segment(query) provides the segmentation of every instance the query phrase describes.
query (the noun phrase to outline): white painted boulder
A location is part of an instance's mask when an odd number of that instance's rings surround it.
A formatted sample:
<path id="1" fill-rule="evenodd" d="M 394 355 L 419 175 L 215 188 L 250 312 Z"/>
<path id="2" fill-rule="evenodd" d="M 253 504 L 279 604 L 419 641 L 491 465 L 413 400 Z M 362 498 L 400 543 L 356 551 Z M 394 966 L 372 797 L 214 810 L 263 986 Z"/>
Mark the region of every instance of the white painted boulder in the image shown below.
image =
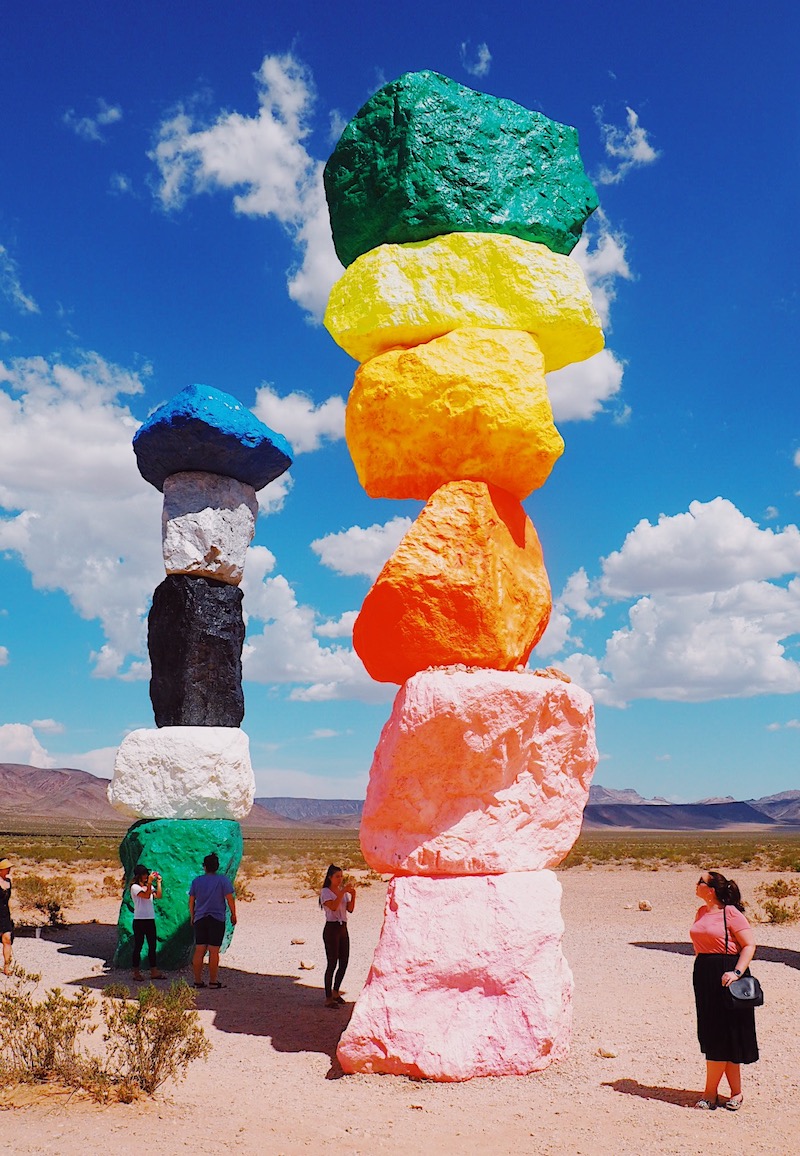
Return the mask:
<path id="1" fill-rule="evenodd" d="M 216 579 L 237 586 L 243 575 L 247 549 L 254 535 L 258 506 L 254 488 L 233 478 L 203 471 L 186 471 L 170 475 L 163 481 L 164 501 L 162 517 L 162 545 L 165 568 L 168 574 L 186 574 Z"/>
<path id="2" fill-rule="evenodd" d="M 108 789 L 109 802 L 120 812 L 133 818 L 200 819 L 242 820 L 251 810 L 255 792 L 255 783 L 250 760 L 248 735 L 239 728 L 192 726 L 135 730 L 126 736 L 117 751 L 112 782 Z"/>
<path id="3" fill-rule="evenodd" d="M 337 1056 L 344 1072 L 401 1074 L 440 1081 L 459 1081 L 478 1076 L 521 1075 L 540 1070 L 568 1053 L 571 1024 L 572 975 L 561 950 L 563 923 L 560 912 L 561 886 L 553 873 L 546 871 L 470 877 L 400 877 L 389 884 L 381 934 L 367 982 L 356 1003 L 349 1023 L 338 1045 Z"/>
<path id="4" fill-rule="evenodd" d="M 597 754 L 592 696 L 574 684 L 530 672 L 444 668 L 423 671 L 410 678 L 399 690 L 373 759 L 360 833 L 363 855 L 373 870 L 395 874 L 461 875 L 540 870 L 555 866 L 566 856 L 579 834 Z"/>

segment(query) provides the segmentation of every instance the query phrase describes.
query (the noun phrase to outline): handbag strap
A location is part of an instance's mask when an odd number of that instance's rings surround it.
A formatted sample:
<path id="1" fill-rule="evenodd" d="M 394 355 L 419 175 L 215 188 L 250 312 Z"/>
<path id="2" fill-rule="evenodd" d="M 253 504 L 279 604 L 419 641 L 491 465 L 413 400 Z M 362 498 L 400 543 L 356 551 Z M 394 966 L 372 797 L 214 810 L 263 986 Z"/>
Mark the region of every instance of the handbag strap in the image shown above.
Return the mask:
<path id="1" fill-rule="evenodd" d="M 725 931 L 725 955 L 728 956 L 728 934 L 726 914 L 726 905 L 723 904 L 723 916 Z"/>

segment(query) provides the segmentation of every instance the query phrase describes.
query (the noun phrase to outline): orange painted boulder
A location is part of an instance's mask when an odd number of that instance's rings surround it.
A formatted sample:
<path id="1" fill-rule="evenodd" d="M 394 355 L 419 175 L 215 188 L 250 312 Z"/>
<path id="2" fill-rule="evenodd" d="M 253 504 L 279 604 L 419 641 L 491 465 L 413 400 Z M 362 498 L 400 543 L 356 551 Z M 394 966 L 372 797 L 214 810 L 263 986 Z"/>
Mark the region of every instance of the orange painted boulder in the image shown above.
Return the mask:
<path id="1" fill-rule="evenodd" d="M 439 1081 L 461 1081 L 480 1076 L 524 1075 L 544 1068 L 568 1053 L 571 1025 L 572 975 L 561 950 L 563 923 L 560 912 L 561 885 L 551 871 L 464 877 L 399 877 L 389 884 L 381 933 L 368 978 L 337 1048 L 337 1058 L 345 1072 L 400 1074 Z"/>
<path id="2" fill-rule="evenodd" d="M 505 491 L 482 482 L 462 481 L 446 484 L 436 491 L 384 567 L 367 596 L 354 625 L 353 645 L 368 672 L 377 681 L 402 683 L 422 669 L 457 664 L 507 670 L 524 663 L 547 626 L 551 608 L 550 588 L 537 534 L 520 503 Z"/>
<path id="3" fill-rule="evenodd" d="M 477 670 L 431 670 L 412 676 L 397 694 L 390 719 L 384 726 L 372 765 L 360 833 L 364 857 L 373 870 L 395 874 L 432 875 L 463 875 L 516 871 L 536 871 L 556 866 L 567 854 L 580 833 L 583 812 L 597 760 L 592 696 L 576 685 L 528 672 Z"/>
<path id="4" fill-rule="evenodd" d="M 346 412 L 346 440 L 362 486 L 371 497 L 427 499 L 438 487 L 457 478 L 490 481 L 520 500 L 545 483 L 565 444 L 554 424 L 545 381 L 544 358 L 533 336 L 522 331 L 465 327 L 408 350 L 392 350 L 366 362 L 358 369 Z"/>

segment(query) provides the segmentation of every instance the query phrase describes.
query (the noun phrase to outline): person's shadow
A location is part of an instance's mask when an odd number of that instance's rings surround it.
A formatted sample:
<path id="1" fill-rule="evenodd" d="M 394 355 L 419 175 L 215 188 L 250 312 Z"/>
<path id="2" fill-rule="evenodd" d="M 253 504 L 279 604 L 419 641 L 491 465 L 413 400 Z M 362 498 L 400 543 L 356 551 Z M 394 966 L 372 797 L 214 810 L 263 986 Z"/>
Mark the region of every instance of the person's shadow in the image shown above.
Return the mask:
<path id="1" fill-rule="evenodd" d="M 755 968 L 759 962 L 768 962 L 779 963 L 791 968 L 800 970 L 800 951 L 776 947 L 759 945 L 756 950 L 756 956 L 753 964 Z M 671 942 L 637 941 L 630 944 L 641 949 L 667 952 L 694 957 L 694 949 L 690 943 L 682 942 Z"/>
<path id="2" fill-rule="evenodd" d="M 331 1065 L 326 1078 L 334 1079 L 344 1075 L 335 1057 L 338 1041 L 349 1020 L 352 1009 L 350 1003 L 338 1008 L 326 1008 L 322 986 L 306 986 L 300 976 L 282 974 L 270 975 L 249 972 L 227 966 L 223 955 L 219 975 L 223 989 L 193 988 L 197 1009 L 214 1011 L 214 1028 L 222 1032 L 268 1037 L 274 1049 L 281 1052 L 317 1052 L 329 1057 Z M 58 948 L 59 954 L 94 957 L 107 962 L 108 971 L 71 980 L 72 986 L 86 986 L 101 993 L 110 986 L 124 984 L 134 995 L 144 984 L 133 983 L 128 970 L 111 968 L 117 937 L 116 924 L 87 923 L 47 930 L 45 938 L 64 945 Z M 156 986 L 163 990 L 173 981 L 183 979 L 192 987 L 192 971 L 187 968 L 177 972 L 166 972 Z M 321 985 L 322 970 L 317 981 Z"/>
<path id="3" fill-rule="evenodd" d="M 603 1082 L 602 1087 L 611 1087 L 614 1091 L 646 1099 L 656 1100 L 684 1108 L 694 1108 L 699 1093 L 675 1088 L 644 1085 L 633 1079 L 627 1078 L 622 1078 L 613 1081 Z"/>

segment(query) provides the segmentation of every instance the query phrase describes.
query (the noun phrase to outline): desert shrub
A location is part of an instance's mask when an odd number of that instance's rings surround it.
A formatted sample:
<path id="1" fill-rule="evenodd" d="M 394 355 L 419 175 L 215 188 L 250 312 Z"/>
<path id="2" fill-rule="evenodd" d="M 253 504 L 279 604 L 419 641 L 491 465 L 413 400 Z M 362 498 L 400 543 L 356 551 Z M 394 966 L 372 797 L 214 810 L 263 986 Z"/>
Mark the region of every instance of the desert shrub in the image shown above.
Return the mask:
<path id="1" fill-rule="evenodd" d="M 67 996 L 58 988 L 50 989 L 39 1002 L 34 997 L 34 988 L 40 977 L 16 967 L 11 982 L 0 991 L 0 1073 L 5 1081 L 32 1082 L 55 1078 L 72 1085 L 84 1062 L 77 1050 L 78 1036 L 95 1030 L 90 1019 L 95 1002 L 88 988 L 82 988 L 73 996 Z"/>
<path id="2" fill-rule="evenodd" d="M 763 902 L 764 922 L 778 925 L 783 924 L 797 922 L 800 918 L 800 904 L 796 903 L 788 906 L 776 900 L 767 900 Z"/>
<path id="3" fill-rule="evenodd" d="M 787 881 L 780 878 L 769 883 L 762 883 L 756 889 L 756 894 L 759 898 L 762 911 L 759 917 L 762 922 L 779 925 L 800 921 L 800 904 L 797 899 L 800 895 L 800 884 L 795 880 Z M 790 898 L 795 901 L 789 903 Z"/>
<path id="4" fill-rule="evenodd" d="M 235 881 L 235 895 L 237 901 L 246 902 L 250 902 L 254 901 L 256 897 L 255 893 L 250 886 L 250 879 L 248 875 L 244 874 L 240 871 L 237 875 Z"/>
<path id="5" fill-rule="evenodd" d="M 63 909 L 73 904 L 75 900 L 76 888 L 73 880 L 65 876 L 46 878 L 36 874 L 28 874 L 16 883 L 14 894 L 21 907 L 28 910 L 34 909 L 47 918 L 48 924 L 55 927 L 65 925 Z"/>
<path id="6" fill-rule="evenodd" d="M 195 1060 L 207 1057 L 211 1049 L 195 1008 L 194 993 L 183 980 L 172 983 L 166 992 L 147 984 L 133 999 L 122 984 L 105 989 L 102 1010 L 105 1028 L 103 1039 L 106 1045 L 105 1071 L 112 1081 L 126 1089 L 138 1088 L 150 1095 L 169 1078 L 183 1079 L 189 1064 Z"/>
<path id="7" fill-rule="evenodd" d="M 771 883 L 762 884 L 759 889 L 760 893 L 769 899 L 781 900 L 800 894 L 800 889 L 795 881 L 787 883 L 784 879 L 780 878 Z"/>

